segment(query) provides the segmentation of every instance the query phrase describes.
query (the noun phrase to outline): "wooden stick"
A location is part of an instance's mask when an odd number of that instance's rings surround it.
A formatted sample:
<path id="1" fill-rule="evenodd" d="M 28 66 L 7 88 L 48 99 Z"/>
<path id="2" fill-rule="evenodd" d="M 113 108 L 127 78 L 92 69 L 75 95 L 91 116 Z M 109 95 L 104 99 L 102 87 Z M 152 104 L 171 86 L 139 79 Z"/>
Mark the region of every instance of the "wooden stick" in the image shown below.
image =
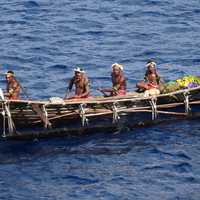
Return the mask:
<path id="1" fill-rule="evenodd" d="M 176 115 L 185 116 L 188 114 L 180 112 L 175 112 L 161 111 L 157 111 L 157 113 L 164 114 Z M 152 113 L 152 110 L 139 110 L 140 113 L 141 112 L 147 112 Z M 132 110 L 133 111 L 127 111 L 130 112 L 135 112 L 133 113 L 137 112 L 139 111 Z"/>
<path id="2" fill-rule="evenodd" d="M 145 98 L 140 96 L 139 98 L 135 93 L 131 95 L 122 96 L 118 96 L 103 98 L 105 97 L 92 97 L 87 99 L 71 100 L 65 100 L 65 104 L 64 105 L 75 105 L 83 103 L 92 104 L 111 103 L 115 101 L 119 102 L 134 101 L 142 101 L 149 100 L 153 97 L 147 97 Z M 48 106 L 53 105 L 61 105 L 61 107 L 64 104 L 57 104 L 49 103 L 49 101 L 45 101 L 23 100 L 8 100 L 11 104 L 14 103 L 18 104 L 22 104 L 26 105 L 29 104 L 48 105 Z M 157 95 L 156 98 L 167 97 L 167 96 L 171 98 L 172 95 L 187 93 L 195 91 L 199 91 L 200 87 L 199 85 L 199 87 L 188 89 L 184 89 L 173 92 L 166 94 Z M 4 103 L 6 101 L 2 101 L 1 99 L 0 103 Z"/>
<path id="3" fill-rule="evenodd" d="M 122 109 L 118 110 L 118 113 L 122 113 L 123 112 L 132 113 L 130 112 L 134 113 L 147 112 L 152 113 L 152 110 L 144 109 L 142 109 L 138 110 L 140 109 L 135 110 L 134 108 L 128 108 L 126 109 Z M 89 113 L 84 115 L 87 117 L 91 117 L 100 116 L 104 115 L 113 114 L 113 111 L 109 110 L 105 110 L 104 112 L 96 113 Z M 72 115 L 76 116 L 80 114 L 77 112 L 70 112 L 72 113 L 68 113 L 63 115 L 56 116 L 51 118 L 49 118 L 49 120 L 53 120 L 69 116 L 74 116 Z M 159 111 L 156 112 L 162 114 L 175 115 L 180 116 L 184 116 L 188 115 L 186 113 L 178 112 Z M 41 121 L 42 120 L 38 120 L 34 122 L 32 123 L 40 123 Z"/>
<path id="4" fill-rule="evenodd" d="M 78 113 L 74 111 L 75 112 L 68 113 L 61 115 L 60 115 L 53 117 L 49 118 L 49 122 L 50 121 L 61 118 L 68 116 L 79 115 L 79 113 Z M 34 124 L 42 122 L 40 121 L 42 120 L 38 120 L 33 122 Z"/>

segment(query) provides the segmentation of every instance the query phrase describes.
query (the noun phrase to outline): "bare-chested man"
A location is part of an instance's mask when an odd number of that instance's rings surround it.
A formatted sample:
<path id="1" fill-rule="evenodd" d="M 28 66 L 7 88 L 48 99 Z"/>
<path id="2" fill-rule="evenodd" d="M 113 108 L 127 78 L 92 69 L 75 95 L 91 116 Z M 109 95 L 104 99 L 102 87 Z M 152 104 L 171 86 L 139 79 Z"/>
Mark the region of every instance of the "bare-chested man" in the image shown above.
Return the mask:
<path id="1" fill-rule="evenodd" d="M 7 91 L 4 95 L 10 100 L 15 100 L 19 99 L 20 91 L 20 86 L 19 82 L 15 79 L 14 74 L 14 72 L 12 71 L 8 71 L 5 75 L 7 82 Z"/>
<path id="2" fill-rule="evenodd" d="M 72 79 L 69 82 L 66 95 L 65 94 L 65 99 L 69 98 L 71 99 L 88 98 L 89 96 L 90 90 L 88 78 L 86 76 L 85 71 L 84 71 L 78 67 L 75 69 L 74 70 L 74 75 Z M 69 91 L 70 93 L 74 84 L 75 86 L 75 95 L 71 97 L 68 97 Z"/>
<path id="3" fill-rule="evenodd" d="M 136 86 L 137 86 L 138 89 L 143 92 L 143 91 L 151 89 L 158 89 L 159 87 L 160 81 L 160 77 L 157 72 L 156 68 L 156 64 L 154 60 L 150 59 L 147 63 L 146 65 L 147 69 L 145 74 L 144 79 L 143 81 L 139 81 Z"/>
<path id="4" fill-rule="evenodd" d="M 105 96 L 121 96 L 126 95 L 126 80 L 124 76 L 123 69 L 123 65 L 117 64 L 119 63 L 114 63 L 112 66 L 112 71 L 111 75 L 112 79 L 112 88 L 98 88 L 98 90 L 102 92 Z"/>

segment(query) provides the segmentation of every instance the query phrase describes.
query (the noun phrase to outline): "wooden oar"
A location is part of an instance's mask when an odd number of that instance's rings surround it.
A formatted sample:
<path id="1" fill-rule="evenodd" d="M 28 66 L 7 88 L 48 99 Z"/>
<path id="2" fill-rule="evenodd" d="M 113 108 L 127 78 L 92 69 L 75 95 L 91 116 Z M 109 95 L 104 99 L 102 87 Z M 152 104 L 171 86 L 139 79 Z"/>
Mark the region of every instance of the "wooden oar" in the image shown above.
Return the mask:
<path id="1" fill-rule="evenodd" d="M 42 105 L 36 104 L 31 104 L 31 106 L 34 112 L 38 115 L 45 125 L 45 128 L 51 127 L 51 124 L 49 120 L 44 114 L 41 107 L 40 106 Z M 32 99 L 27 92 L 27 88 L 26 87 L 26 91 L 24 87 L 22 87 L 21 83 L 20 85 L 20 89 L 21 87 L 22 91 L 28 99 L 28 100 L 32 100 Z"/>
<path id="2" fill-rule="evenodd" d="M 103 89 L 97 88 L 97 92 L 98 91 L 104 95 L 104 97 L 109 97 L 111 96 L 107 94 Z"/>
<path id="3" fill-rule="evenodd" d="M 68 99 L 70 95 L 70 91 L 67 87 L 66 95 L 65 93 L 64 99 Z"/>

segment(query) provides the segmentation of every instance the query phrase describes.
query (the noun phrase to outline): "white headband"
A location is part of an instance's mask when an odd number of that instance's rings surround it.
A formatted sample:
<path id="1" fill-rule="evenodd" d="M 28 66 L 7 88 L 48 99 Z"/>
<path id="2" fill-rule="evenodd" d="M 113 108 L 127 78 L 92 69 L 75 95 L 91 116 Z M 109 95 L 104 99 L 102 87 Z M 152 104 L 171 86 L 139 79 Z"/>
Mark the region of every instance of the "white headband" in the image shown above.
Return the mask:
<path id="1" fill-rule="evenodd" d="M 156 63 L 153 61 L 148 63 L 147 62 L 146 67 L 149 67 L 151 65 L 154 67 L 156 67 Z"/>
<path id="2" fill-rule="evenodd" d="M 121 70 L 122 72 L 123 70 L 123 65 L 117 63 L 113 63 L 115 64 L 112 64 L 112 68 L 117 68 Z"/>
<path id="3" fill-rule="evenodd" d="M 74 72 L 84 73 L 86 72 L 79 67 L 78 67 L 74 69 Z"/>

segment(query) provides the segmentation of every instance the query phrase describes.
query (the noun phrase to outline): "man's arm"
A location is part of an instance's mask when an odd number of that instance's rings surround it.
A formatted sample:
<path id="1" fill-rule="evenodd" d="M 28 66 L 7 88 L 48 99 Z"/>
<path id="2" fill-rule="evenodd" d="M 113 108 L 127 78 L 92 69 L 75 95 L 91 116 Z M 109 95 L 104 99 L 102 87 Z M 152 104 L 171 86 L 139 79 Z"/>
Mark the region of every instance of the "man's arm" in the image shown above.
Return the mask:
<path id="1" fill-rule="evenodd" d="M 70 92 L 71 92 L 74 82 L 74 76 L 73 78 L 69 80 L 68 85 L 64 99 L 67 99 L 68 97 Z"/>

